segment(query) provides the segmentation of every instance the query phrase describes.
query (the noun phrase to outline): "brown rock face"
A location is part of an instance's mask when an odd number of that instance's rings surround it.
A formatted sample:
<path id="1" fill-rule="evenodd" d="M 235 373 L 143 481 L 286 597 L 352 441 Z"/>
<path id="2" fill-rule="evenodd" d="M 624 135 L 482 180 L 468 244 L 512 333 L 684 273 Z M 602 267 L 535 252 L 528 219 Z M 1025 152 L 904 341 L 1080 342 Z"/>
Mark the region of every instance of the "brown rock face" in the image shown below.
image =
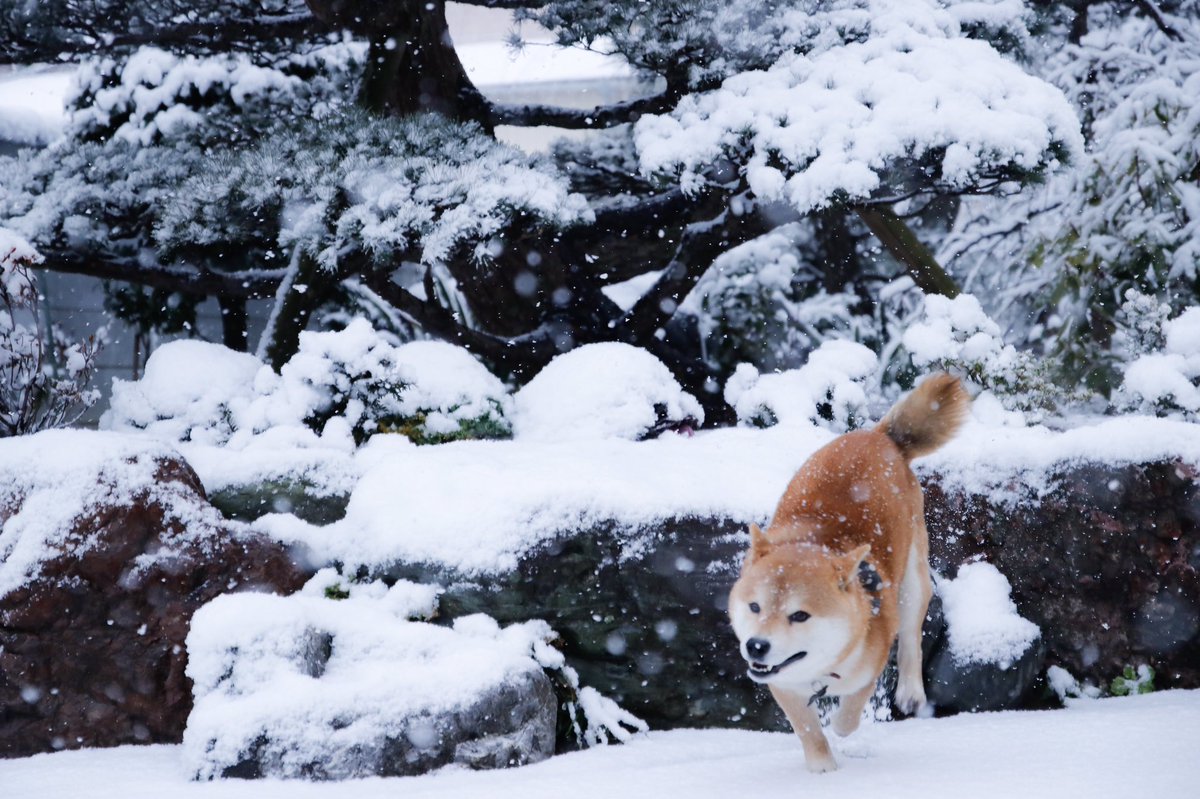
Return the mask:
<path id="1" fill-rule="evenodd" d="M 1054 489 L 1039 497 L 1026 490 L 1011 507 L 975 494 L 944 490 L 936 479 L 926 481 L 926 513 L 935 568 L 950 573 L 970 557 L 983 556 L 1011 580 L 1013 598 L 1021 614 L 1041 626 L 1047 650 L 1047 664 L 1060 666 L 1106 689 L 1125 665 L 1148 664 L 1156 670 L 1156 688 L 1194 688 L 1200 684 L 1200 501 L 1195 470 L 1182 464 L 1160 463 L 1115 468 L 1092 464 L 1079 465 L 1057 476 Z"/>
<path id="2" fill-rule="evenodd" d="M 224 525 L 207 502 L 197 476 L 182 460 L 156 459 L 153 485 L 125 494 L 115 484 L 108 503 L 86 510 L 28 583 L 0 598 L 0 757 L 14 757 L 65 748 L 179 741 L 191 706 L 191 686 L 184 674 L 186 655 L 183 645 L 193 611 L 216 595 L 233 590 L 296 590 L 306 577 L 280 545 Z M 0 524 L 20 510 L 20 497 L 0 505 Z"/>

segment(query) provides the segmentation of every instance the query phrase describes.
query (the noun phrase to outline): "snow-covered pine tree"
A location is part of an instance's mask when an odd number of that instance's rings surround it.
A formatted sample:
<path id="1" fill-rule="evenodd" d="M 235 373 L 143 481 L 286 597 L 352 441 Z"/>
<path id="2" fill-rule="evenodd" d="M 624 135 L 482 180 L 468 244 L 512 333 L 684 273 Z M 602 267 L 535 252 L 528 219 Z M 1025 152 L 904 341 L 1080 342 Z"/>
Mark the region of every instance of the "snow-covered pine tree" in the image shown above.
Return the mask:
<path id="1" fill-rule="evenodd" d="M 37 241 L 47 265 L 219 298 L 233 309 L 246 295 L 278 297 L 265 354 L 278 365 L 293 352 L 299 329 L 351 279 L 428 334 L 462 343 L 503 372 L 524 379 L 561 350 L 592 341 L 619 340 L 650 349 L 710 408 L 709 420 L 730 418 L 715 388 L 734 364 L 709 358 L 683 301 L 720 255 L 792 222 L 806 230 L 792 282 L 821 281 L 823 292 L 860 298 L 852 312 L 869 316 L 891 278 L 906 275 L 923 291 L 954 296 L 959 286 L 931 255 L 923 222 L 944 217 L 956 198 L 1026 184 L 1052 171 L 1081 150 L 1077 121 L 1061 91 L 1025 72 L 1018 60 L 1030 39 L 1020 3 L 873 0 L 703 1 L 473 0 L 476 4 L 511 8 L 550 27 L 565 45 L 597 46 L 602 38 L 657 86 L 643 99 L 591 109 L 496 105 L 471 86 L 453 49 L 441 0 L 384 4 L 349 0 L 233 4 L 227 20 L 248 19 L 240 39 L 202 2 L 168 16 L 147 3 L 141 30 L 157 50 L 131 50 L 138 42 L 114 35 L 101 3 L 78 32 L 51 30 L 45 35 L 62 51 L 114 52 L 115 59 L 87 69 L 66 141 L 8 166 L 0 217 Z M 606 132 L 588 145 L 559 148 L 554 161 L 529 158 L 494 142 L 497 125 L 549 125 Z M 654 272 L 643 293 L 624 309 L 604 295 L 609 284 Z M 202 43 L 184 33 L 181 19 L 208 26 Z M 387 181 L 365 179 L 380 168 Z"/>

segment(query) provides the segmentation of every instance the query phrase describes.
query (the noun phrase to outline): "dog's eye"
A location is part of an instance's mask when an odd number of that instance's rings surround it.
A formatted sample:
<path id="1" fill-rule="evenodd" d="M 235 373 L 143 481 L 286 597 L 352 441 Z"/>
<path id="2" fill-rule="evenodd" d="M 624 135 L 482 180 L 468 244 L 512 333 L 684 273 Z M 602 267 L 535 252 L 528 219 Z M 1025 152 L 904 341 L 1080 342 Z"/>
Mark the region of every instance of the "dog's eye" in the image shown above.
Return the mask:
<path id="1" fill-rule="evenodd" d="M 757 614 L 760 612 L 761 608 L 759 604 L 754 602 L 749 603 L 749 608 L 752 613 Z"/>
<path id="2" fill-rule="evenodd" d="M 789 617 L 789 621 L 792 623 L 802 623 L 810 618 L 810 614 L 803 611 L 799 611 L 792 613 Z"/>

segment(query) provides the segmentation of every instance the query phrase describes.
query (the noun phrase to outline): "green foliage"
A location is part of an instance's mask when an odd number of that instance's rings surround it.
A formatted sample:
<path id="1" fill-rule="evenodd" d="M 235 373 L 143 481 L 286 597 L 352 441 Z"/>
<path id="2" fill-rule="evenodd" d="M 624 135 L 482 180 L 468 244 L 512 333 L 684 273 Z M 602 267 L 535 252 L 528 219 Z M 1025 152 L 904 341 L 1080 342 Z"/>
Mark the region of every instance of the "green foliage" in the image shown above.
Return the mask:
<path id="1" fill-rule="evenodd" d="M 1110 686 L 1110 693 L 1115 696 L 1123 696 L 1147 694 L 1155 690 L 1154 681 L 1155 673 L 1152 667 L 1144 664 L 1135 668 L 1130 665 L 1125 666 L 1121 674 L 1114 678 Z"/>
<path id="2" fill-rule="evenodd" d="M 511 424 L 504 418 L 502 409 L 496 400 L 488 400 L 494 410 L 479 416 L 457 421 L 458 429 L 448 432 L 431 430 L 426 424 L 429 412 L 425 410 L 420 411 L 414 415 L 405 417 L 383 416 L 374 420 L 379 432 L 396 433 L 403 435 L 418 445 L 440 444 L 463 440 L 500 440 L 512 438 Z M 446 410 L 451 415 L 458 410 L 457 406 Z"/>
<path id="3" fill-rule="evenodd" d="M 333 600 L 344 600 L 350 598 L 351 595 L 349 590 L 345 588 L 339 583 L 335 583 L 324 588 L 324 594 L 325 598 Z"/>

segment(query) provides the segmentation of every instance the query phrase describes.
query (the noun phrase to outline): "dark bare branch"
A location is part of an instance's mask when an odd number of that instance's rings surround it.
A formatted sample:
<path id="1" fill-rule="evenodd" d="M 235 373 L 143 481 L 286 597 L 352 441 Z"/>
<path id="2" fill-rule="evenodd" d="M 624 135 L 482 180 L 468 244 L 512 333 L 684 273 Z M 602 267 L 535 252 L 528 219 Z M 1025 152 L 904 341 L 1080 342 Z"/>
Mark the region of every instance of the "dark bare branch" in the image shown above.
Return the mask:
<path id="1" fill-rule="evenodd" d="M 745 193 L 729 199 L 727 207 L 713 218 L 687 226 L 672 259 L 652 288 L 615 324 L 614 329 L 617 338 L 631 343 L 646 342 L 673 316 L 679 304 L 721 254 L 770 230 L 774 225 L 758 212 Z"/>
<path id="2" fill-rule="evenodd" d="M 528 126 L 549 126 L 572 129 L 602 129 L 635 121 L 645 114 L 655 114 L 667 112 L 676 105 L 681 95 L 674 91 L 666 91 L 661 94 L 606 106 L 597 106 L 591 109 L 576 109 L 543 105 L 491 105 L 489 119 L 492 125 Z"/>
<path id="3" fill-rule="evenodd" d="M 952 298 L 961 293 L 958 285 L 938 263 L 932 254 L 899 217 L 889 207 L 877 205 L 873 206 L 856 206 L 854 210 L 885 248 L 903 265 L 918 287 L 928 293 L 939 294 Z"/>
<path id="4" fill-rule="evenodd" d="M 1183 35 L 1174 27 L 1170 24 L 1162 12 L 1152 0 L 1134 0 L 1134 5 L 1155 23 L 1162 33 L 1173 40 L 1180 41 L 1184 39 Z"/>
<path id="5" fill-rule="evenodd" d="M 500 337 L 467 327 L 455 318 L 454 314 L 437 302 L 431 270 L 426 270 L 424 282 L 427 299 L 423 300 L 394 282 L 388 274 L 377 272 L 364 276 L 363 281 L 369 288 L 426 332 L 464 347 L 500 371 L 508 374 L 529 375 L 544 366 L 558 352 L 551 334 L 544 326 L 523 335 L 512 337 Z"/>
<path id="6" fill-rule="evenodd" d="M 106 280 L 115 280 L 190 294 L 250 298 L 272 297 L 287 270 L 257 270 L 250 272 L 223 272 L 186 266 L 147 265 L 133 256 L 117 256 L 106 254 L 83 254 L 50 248 L 39 248 L 45 259 L 37 268 L 49 271 L 86 275 Z"/>

